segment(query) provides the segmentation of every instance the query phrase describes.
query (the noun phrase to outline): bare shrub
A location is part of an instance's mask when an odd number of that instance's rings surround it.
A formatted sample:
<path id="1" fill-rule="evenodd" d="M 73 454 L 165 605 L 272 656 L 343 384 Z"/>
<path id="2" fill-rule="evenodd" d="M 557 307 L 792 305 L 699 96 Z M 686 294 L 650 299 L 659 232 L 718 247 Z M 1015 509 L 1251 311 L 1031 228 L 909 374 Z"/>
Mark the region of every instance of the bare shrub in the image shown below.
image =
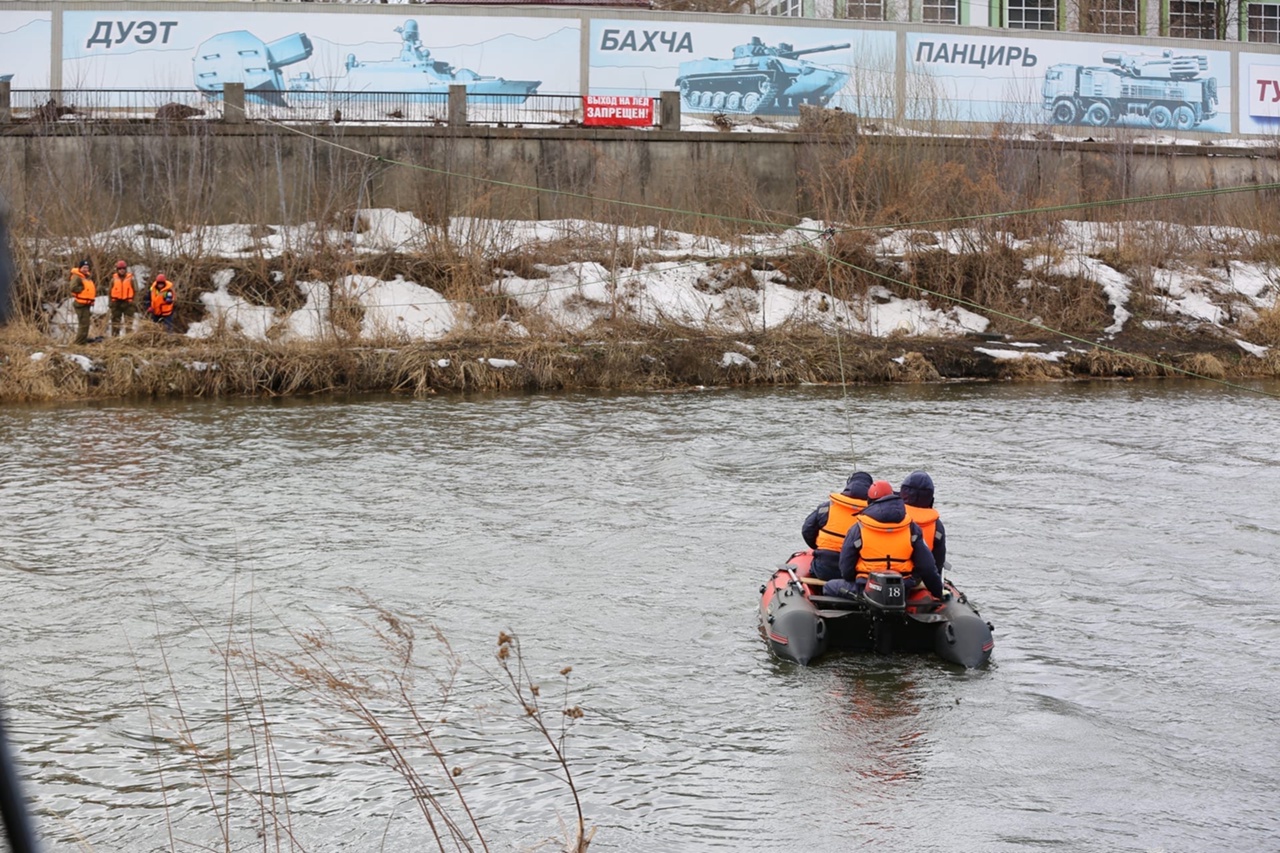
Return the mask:
<path id="1" fill-rule="evenodd" d="M 983 251 L 954 253 L 943 250 L 924 250 L 912 252 L 909 258 L 911 283 L 934 294 L 1012 313 L 1023 314 L 1022 294 L 1016 285 L 1024 276 L 1022 255 L 1004 246 L 998 245 Z M 913 291 L 902 295 L 918 295 Z"/>
<path id="2" fill-rule="evenodd" d="M 209 728 L 186 713 L 187 697 L 177 684 L 163 637 L 157 632 L 156 644 L 169 679 L 169 696 L 149 695 L 139 666 L 161 785 L 184 764 L 194 771 L 222 847 L 237 850 L 243 842 L 276 850 L 301 850 L 299 814 L 293 809 L 287 744 L 298 743 L 272 704 L 276 683 L 306 696 L 326 736 L 314 749 L 345 749 L 356 755 L 377 755 L 371 766 L 391 769 L 422 819 L 426 846 L 447 850 L 489 850 L 482 819 L 468 803 L 468 791 L 475 792 L 468 771 L 486 758 L 458 743 L 460 729 L 473 736 L 465 721 L 469 708 L 456 693 L 464 662 L 438 628 L 429 626 L 430 648 L 420 652 L 415 620 L 361 598 L 365 612 L 355 618 L 357 638 L 348 630 L 342 638 L 325 623 L 301 630 L 280 626 L 292 647 L 274 651 L 259 644 L 257 629 L 228 631 L 224 640 L 205 632 L 227 670 L 218 689 L 224 706 L 221 727 Z M 559 844 L 566 853 L 586 853 L 595 830 L 588 827 L 567 753 L 569 733 L 586 712 L 569 698 L 571 666 L 563 666 L 550 684 L 558 687 L 556 699 L 532 674 L 515 636 L 499 633 L 493 687 L 506 701 L 485 712 L 501 727 L 530 730 L 546 749 L 543 771 L 559 780 L 576 817 Z M 172 811 L 178 805 L 167 793 L 164 802 L 172 847 L 176 847 Z M 177 745 L 179 765 L 164 753 L 167 744 Z M 356 725 L 334 725 L 334 712 Z M 177 737 L 160 737 L 170 727 Z"/>

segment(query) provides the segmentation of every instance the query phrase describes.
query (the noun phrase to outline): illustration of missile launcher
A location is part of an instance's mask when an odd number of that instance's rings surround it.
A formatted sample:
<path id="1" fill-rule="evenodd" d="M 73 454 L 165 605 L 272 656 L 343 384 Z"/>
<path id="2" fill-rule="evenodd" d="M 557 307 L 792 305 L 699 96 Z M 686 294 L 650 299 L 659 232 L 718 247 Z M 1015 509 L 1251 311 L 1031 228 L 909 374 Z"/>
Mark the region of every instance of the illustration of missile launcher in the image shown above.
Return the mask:
<path id="1" fill-rule="evenodd" d="M 515 80 L 487 76 L 434 59 L 430 50 L 422 45 L 417 22 L 410 20 L 394 30 L 401 35 L 402 43 L 399 55 L 389 60 L 361 61 L 353 54 L 347 55 L 342 76 L 317 76 L 306 70 L 286 77 L 280 69 L 311 57 L 313 43 L 301 32 L 268 44 L 246 31 L 222 33 L 209 39 L 198 48 L 194 61 L 196 86 L 207 93 L 220 92 L 227 82 L 244 82 L 247 100 L 283 105 L 326 99 L 335 92 L 359 99 L 361 93 L 406 93 L 414 102 L 445 102 L 451 84 L 465 85 L 470 103 L 522 103 L 541 86 L 541 81 Z"/>
<path id="2" fill-rule="evenodd" d="M 1215 117 L 1219 101 L 1217 79 L 1206 75 L 1209 68 L 1208 56 L 1203 54 L 1175 54 L 1166 48 L 1159 56 L 1108 51 L 1102 54 L 1102 65 L 1088 66 L 1066 63 L 1056 64 L 1047 69 L 1042 86 L 1043 105 L 1052 123 L 1062 125 L 1080 124 L 1099 127 L 1121 123 L 1144 125 L 1157 129 L 1190 130 Z"/>
<path id="3" fill-rule="evenodd" d="M 791 44 L 768 45 L 754 35 L 749 43 L 733 47 L 733 59 L 708 58 L 681 62 L 676 83 L 681 92 L 683 105 L 691 111 L 748 114 L 796 114 L 801 105 L 825 106 L 849 80 L 849 72 L 799 58 L 806 55 L 849 48 L 848 42 L 796 50 Z"/>

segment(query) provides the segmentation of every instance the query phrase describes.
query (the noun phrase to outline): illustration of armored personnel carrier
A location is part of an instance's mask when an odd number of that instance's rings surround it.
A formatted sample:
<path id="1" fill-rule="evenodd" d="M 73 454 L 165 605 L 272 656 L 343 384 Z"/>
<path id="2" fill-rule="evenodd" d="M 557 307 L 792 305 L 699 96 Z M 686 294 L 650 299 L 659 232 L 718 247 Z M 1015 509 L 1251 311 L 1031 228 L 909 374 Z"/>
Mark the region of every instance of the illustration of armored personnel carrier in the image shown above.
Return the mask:
<path id="1" fill-rule="evenodd" d="M 324 78 L 305 71 L 286 78 L 279 69 L 311 57 L 311 40 L 301 32 L 268 44 L 246 31 L 223 33 L 209 39 L 198 48 L 194 61 L 196 86 L 205 92 L 220 92 L 226 82 L 244 82 L 248 99 L 269 103 L 303 103 L 335 93 L 401 93 L 410 95 L 413 101 L 444 103 L 451 83 L 465 85 L 470 103 L 522 103 L 541 86 L 541 81 L 511 80 L 479 74 L 469 69 L 455 69 L 451 64 L 433 59 L 430 50 L 421 44 L 417 21 L 410 20 L 394 30 L 402 36 L 400 55 L 383 61 L 360 61 L 352 53 L 346 58 L 344 75 Z"/>
<path id="2" fill-rule="evenodd" d="M 849 79 L 849 72 L 798 58 L 805 55 L 848 48 L 849 43 L 828 45 L 797 50 L 790 44 L 767 45 L 758 37 L 753 36 L 748 44 L 734 46 L 732 59 L 708 58 L 681 62 L 676 83 L 681 92 L 684 106 L 691 111 L 751 114 L 796 114 L 802 104 L 825 106 Z"/>
<path id="3" fill-rule="evenodd" d="M 288 90 L 291 96 L 301 93 L 342 92 L 401 92 L 424 96 L 424 100 L 443 101 L 451 84 L 461 84 L 466 86 L 469 103 L 522 103 L 541 86 L 541 81 L 525 80 L 508 80 L 499 77 L 483 76 L 467 68 L 457 69 L 448 63 L 433 59 L 431 51 L 421 44 L 417 21 L 410 20 L 394 31 L 401 34 L 402 44 L 399 55 L 393 59 L 377 61 L 360 61 L 352 54 L 347 55 L 344 76 L 329 78 L 315 77 L 306 71 L 288 81 Z"/>
<path id="4" fill-rule="evenodd" d="M 1103 66 L 1056 64 L 1047 69 L 1042 87 L 1043 103 L 1052 123 L 1063 125 L 1080 124 L 1099 127 L 1126 121 L 1143 123 L 1157 129 L 1175 128 L 1188 131 L 1217 115 L 1218 89 L 1216 78 L 1202 76 L 1208 71 L 1208 57 L 1200 54 L 1174 55 L 1170 49 L 1157 56 L 1108 51 L 1102 55 Z"/>

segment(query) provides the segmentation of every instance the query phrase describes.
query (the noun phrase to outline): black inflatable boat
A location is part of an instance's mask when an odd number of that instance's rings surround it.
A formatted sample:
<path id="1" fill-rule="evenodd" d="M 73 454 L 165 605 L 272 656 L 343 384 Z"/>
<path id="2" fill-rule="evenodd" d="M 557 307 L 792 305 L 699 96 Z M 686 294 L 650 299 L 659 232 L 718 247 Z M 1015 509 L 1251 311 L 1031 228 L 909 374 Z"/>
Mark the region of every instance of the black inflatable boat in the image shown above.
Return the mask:
<path id="1" fill-rule="evenodd" d="M 821 595 L 822 581 L 809 576 L 812 550 L 794 553 L 761 588 L 760 629 L 774 655 L 806 666 L 830 650 L 871 651 L 886 655 L 895 651 L 932 652 L 944 660 L 972 669 L 988 662 L 994 646 L 992 627 L 960 591 L 946 580 L 943 600 L 937 599 L 924 589 L 905 589 L 902 576 L 894 571 L 870 574 L 864 593 L 857 598 Z"/>

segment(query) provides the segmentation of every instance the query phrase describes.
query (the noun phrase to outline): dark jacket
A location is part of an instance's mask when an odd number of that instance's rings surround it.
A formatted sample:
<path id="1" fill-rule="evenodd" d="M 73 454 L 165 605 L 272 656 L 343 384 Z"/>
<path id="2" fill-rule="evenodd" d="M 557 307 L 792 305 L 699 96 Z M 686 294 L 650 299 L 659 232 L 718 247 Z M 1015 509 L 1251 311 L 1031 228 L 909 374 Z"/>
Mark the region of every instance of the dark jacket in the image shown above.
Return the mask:
<path id="1" fill-rule="evenodd" d="M 941 580 L 934 557 L 924 541 L 920 528 L 914 522 L 910 524 L 913 545 L 911 577 L 922 582 L 935 597 L 941 597 L 943 589 Z M 855 524 L 846 535 L 839 559 L 840 574 L 846 581 L 853 582 L 856 577 L 856 565 L 860 555 L 861 535 L 861 524 Z M 906 508 L 899 495 L 890 495 L 871 502 L 862 513 L 883 523 L 899 523 L 906 518 Z"/>
<path id="2" fill-rule="evenodd" d="M 927 508 L 934 508 L 934 484 L 930 476 L 925 471 L 915 471 L 906 477 L 900 487 L 899 493 L 905 503 L 912 506 Z M 931 549 L 937 566 L 943 566 L 946 561 L 946 541 L 945 528 L 940 517 L 935 523 L 934 542 Z"/>

